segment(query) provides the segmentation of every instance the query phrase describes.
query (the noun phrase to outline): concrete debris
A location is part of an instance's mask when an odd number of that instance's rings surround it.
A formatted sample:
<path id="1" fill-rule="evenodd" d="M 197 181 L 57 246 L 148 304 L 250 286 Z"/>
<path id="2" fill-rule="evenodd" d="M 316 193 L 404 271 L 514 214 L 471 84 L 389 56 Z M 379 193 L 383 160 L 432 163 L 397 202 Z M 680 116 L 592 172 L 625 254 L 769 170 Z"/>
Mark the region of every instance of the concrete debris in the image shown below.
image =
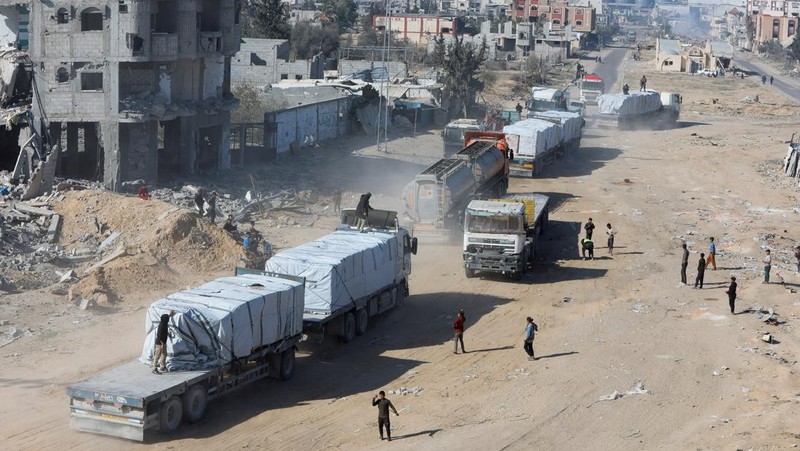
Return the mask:
<path id="1" fill-rule="evenodd" d="M 404 396 L 410 394 L 417 396 L 424 388 L 417 386 L 410 388 L 402 387 L 398 389 L 388 391 L 389 394 Z"/>
<path id="2" fill-rule="evenodd" d="M 628 395 L 647 394 L 651 394 L 650 390 L 645 389 L 643 381 L 637 381 L 637 382 L 633 388 L 626 393 Z"/>
<path id="3" fill-rule="evenodd" d="M 773 338 L 771 334 L 768 333 L 761 336 L 761 340 L 767 343 L 771 343 L 773 342 Z"/>
<path id="4" fill-rule="evenodd" d="M 94 301 L 89 299 L 81 299 L 78 306 L 80 310 L 86 310 L 94 305 Z"/>
<path id="5" fill-rule="evenodd" d="M 609 401 L 618 399 L 623 397 L 623 394 L 616 390 L 608 395 L 602 396 L 597 400 L 600 401 Z"/>
<path id="6" fill-rule="evenodd" d="M 72 281 L 72 279 L 76 279 L 77 275 L 74 270 L 69 270 L 62 275 L 59 281 L 61 283 L 66 283 Z"/>
<path id="7" fill-rule="evenodd" d="M 118 238 L 121 234 L 121 232 L 117 231 L 115 232 L 114 232 L 110 235 L 102 242 L 100 244 L 98 247 L 99 250 L 103 250 L 106 248 Z"/>

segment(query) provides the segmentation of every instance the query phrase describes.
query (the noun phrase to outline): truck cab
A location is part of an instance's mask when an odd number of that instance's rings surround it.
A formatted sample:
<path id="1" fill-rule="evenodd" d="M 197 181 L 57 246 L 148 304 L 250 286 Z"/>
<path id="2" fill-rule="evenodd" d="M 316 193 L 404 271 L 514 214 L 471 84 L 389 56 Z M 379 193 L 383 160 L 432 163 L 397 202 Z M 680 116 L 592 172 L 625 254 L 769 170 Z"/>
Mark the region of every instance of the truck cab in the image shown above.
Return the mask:
<path id="1" fill-rule="evenodd" d="M 597 104 L 597 97 L 605 93 L 605 88 L 603 79 L 599 76 L 595 74 L 586 74 L 581 78 L 580 85 L 580 100 L 588 104 Z"/>
<path id="2" fill-rule="evenodd" d="M 569 93 L 564 89 L 559 89 L 544 87 L 531 87 L 531 96 L 527 104 L 528 112 L 545 111 L 553 110 L 562 111 L 566 111 L 569 103 Z"/>
<path id="3" fill-rule="evenodd" d="M 478 132 L 484 130 L 484 126 L 474 119 L 456 119 L 445 126 L 442 132 L 443 144 L 443 158 L 449 158 L 463 148 L 464 140 L 464 134 L 467 132 Z"/>
<path id="4" fill-rule="evenodd" d="M 660 98 L 662 105 L 665 110 L 669 110 L 674 115 L 676 120 L 679 116 L 682 102 L 682 95 L 675 93 L 660 92 Z"/>

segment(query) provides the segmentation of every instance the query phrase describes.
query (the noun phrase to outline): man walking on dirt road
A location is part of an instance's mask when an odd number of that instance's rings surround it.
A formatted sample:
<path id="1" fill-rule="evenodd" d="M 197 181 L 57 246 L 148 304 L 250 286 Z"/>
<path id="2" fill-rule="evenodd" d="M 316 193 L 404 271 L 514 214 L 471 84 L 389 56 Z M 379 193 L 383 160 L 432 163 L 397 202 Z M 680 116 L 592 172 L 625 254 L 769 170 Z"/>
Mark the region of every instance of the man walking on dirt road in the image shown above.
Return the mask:
<path id="1" fill-rule="evenodd" d="M 457 315 L 457 317 L 453 324 L 453 328 L 455 332 L 454 341 L 454 349 L 453 353 L 458 355 L 458 345 L 460 341 L 462 353 L 466 353 L 464 346 L 463 338 L 464 326 L 465 319 L 463 310 L 460 310 Z"/>
<path id="2" fill-rule="evenodd" d="M 731 282 L 727 291 L 726 292 L 729 298 L 729 305 L 731 314 L 734 314 L 736 295 L 736 290 L 737 288 L 736 277 L 731 276 Z"/>
<path id="3" fill-rule="evenodd" d="M 716 264 L 715 258 L 716 254 L 716 248 L 714 240 L 714 237 L 710 237 L 709 254 L 706 261 L 706 267 L 712 266 L 715 271 L 717 269 Z"/>
<path id="4" fill-rule="evenodd" d="M 379 410 L 378 424 L 381 441 L 384 439 L 383 430 L 385 426 L 388 441 L 391 441 L 391 432 L 389 412 L 390 408 L 394 412 L 397 417 L 399 414 L 393 405 L 390 400 L 386 399 L 385 393 L 382 389 L 378 395 L 373 397 L 372 406 L 377 406 Z"/>
<path id="5" fill-rule="evenodd" d="M 698 283 L 701 290 L 703 286 L 704 273 L 706 268 L 705 254 L 701 252 L 697 269 L 697 273 L 694 286 L 696 288 L 698 288 Z"/>
<path id="6" fill-rule="evenodd" d="M 534 354 L 533 343 L 535 336 L 535 332 L 538 331 L 538 327 L 533 321 L 532 317 L 527 317 L 527 323 L 524 334 L 524 348 L 529 357 L 529 360 L 535 360 Z"/>
<path id="7" fill-rule="evenodd" d="M 683 242 L 682 246 L 683 252 L 682 251 L 681 274 L 681 281 L 684 285 L 687 284 L 687 279 L 686 270 L 688 266 L 689 250 L 688 252 L 687 244 Z"/>

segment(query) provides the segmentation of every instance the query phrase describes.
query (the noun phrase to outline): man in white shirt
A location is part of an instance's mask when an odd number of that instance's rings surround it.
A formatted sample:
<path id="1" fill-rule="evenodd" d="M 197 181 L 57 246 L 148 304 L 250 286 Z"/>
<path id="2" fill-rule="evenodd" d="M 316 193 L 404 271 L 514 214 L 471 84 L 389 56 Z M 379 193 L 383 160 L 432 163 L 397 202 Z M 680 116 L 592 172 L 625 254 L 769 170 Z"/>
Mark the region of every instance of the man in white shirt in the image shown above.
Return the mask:
<path id="1" fill-rule="evenodd" d="M 771 250 L 767 249 L 766 254 L 763 260 L 764 264 L 764 283 L 769 283 L 770 274 L 771 266 L 771 258 L 770 251 Z"/>

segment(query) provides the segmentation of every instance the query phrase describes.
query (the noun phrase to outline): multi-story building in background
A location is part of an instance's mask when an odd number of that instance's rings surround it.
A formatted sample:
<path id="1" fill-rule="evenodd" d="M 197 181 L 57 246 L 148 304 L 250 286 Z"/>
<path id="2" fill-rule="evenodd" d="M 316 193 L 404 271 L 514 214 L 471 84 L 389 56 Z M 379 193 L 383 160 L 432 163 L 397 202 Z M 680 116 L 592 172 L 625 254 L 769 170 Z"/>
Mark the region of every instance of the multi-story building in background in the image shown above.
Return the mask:
<path id="1" fill-rule="evenodd" d="M 229 142 L 229 111 L 236 103 L 230 92 L 230 60 L 240 47 L 240 0 L 85 0 L 59 2 L 31 1 L 30 51 L 38 94 L 32 107 L 38 123 L 47 124 L 39 132 L 61 148 L 58 172 L 62 175 L 103 181 L 106 188 L 119 189 L 123 181 L 141 179 L 153 183 L 161 177 L 229 167 L 232 160 Z"/>

